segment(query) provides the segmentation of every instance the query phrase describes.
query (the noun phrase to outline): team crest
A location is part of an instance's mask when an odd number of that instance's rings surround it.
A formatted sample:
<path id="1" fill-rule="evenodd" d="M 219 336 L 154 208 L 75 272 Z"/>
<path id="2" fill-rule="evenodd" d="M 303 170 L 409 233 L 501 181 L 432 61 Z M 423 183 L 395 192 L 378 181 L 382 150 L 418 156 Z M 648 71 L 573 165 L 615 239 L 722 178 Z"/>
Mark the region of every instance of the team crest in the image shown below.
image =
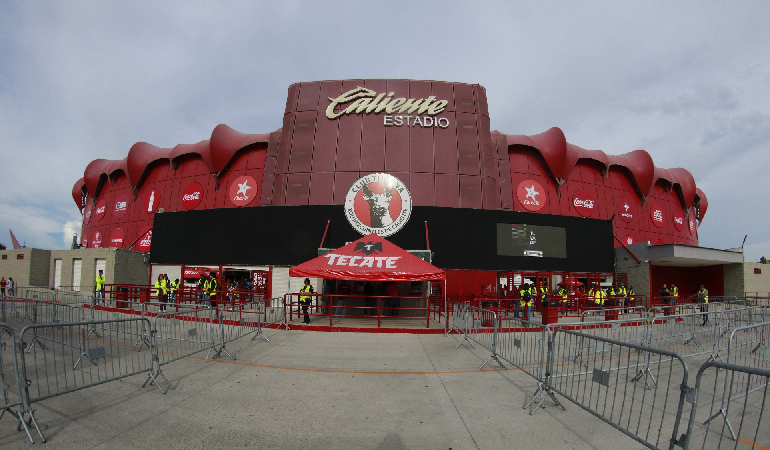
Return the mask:
<path id="1" fill-rule="evenodd" d="M 362 177 L 353 184 L 346 195 L 344 207 L 347 219 L 356 230 L 363 235 L 374 233 L 383 237 L 389 236 L 400 230 L 407 222 L 411 214 L 411 196 L 405 185 L 397 178 L 389 174 L 377 173 Z"/>

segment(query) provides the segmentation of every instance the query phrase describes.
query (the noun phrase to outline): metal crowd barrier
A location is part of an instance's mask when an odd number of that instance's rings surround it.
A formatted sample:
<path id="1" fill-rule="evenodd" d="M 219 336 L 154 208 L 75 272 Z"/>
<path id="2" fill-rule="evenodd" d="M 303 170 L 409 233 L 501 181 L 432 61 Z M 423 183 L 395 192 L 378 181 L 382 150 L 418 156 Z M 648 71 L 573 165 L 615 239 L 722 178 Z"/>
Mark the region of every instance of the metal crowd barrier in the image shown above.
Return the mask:
<path id="1" fill-rule="evenodd" d="M 738 365 L 755 369 L 770 370 L 770 332 L 770 322 L 737 328 L 731 332 L 727 349 L 727 364 Z M 707 424 L 721 416 L 733 439 L 737 440 L 737 435 L 728 416 L 729 403 L 743 398 L 747 395 L 766 388 L 766 380 L 759 377 L 752 377 L 742 372 L 736 372 L 730 378 L 726 377 L 723 391 L 721 408 L 703 424 Z M 737 390 L 737 394 L 731 394 Z"/>
<path id="2" fill-rule="evenodd" d="M 695 389 L 695 398 L 690 413 L 687 432 L 673 443 L 686 450 L 691 449 L 752 448 L 765 449 L 770 441 L 770 430 L 762 425 L 768 398 L 768 381 L 770 381 L 770 370 L 712 361 L 701 366 L 697 374 Z M 721 415 L 726 419 L 720 424 L 715 424 L 712 419 Z M 739 442 L 747 447 L 738 447 Z M 709 418 L 705 422 L 701 422 L 704 417 Z M 703 376 L 709 371 L 711 376 Z M 727 436 L 726 427 L 731 434 Z"/>
<path id="3" fill-rule="evenodd" d="M 27 326 L 21 331 L 21 342 L 26 343 L 35 340 L 42 341 L 42 346 L 31 346 L 23 354 L 22 379 L 26 380 L 25 393 L 27 405 L 49 398 L 144 372 L 148 372 L 151 366 L 151 356 L 149 352 L 132 352 L 131 347 L 135 339 L 140 336 L 142 325 L 147 319 L 136 318 L 94 322 L 65 323 Z M 101 338 L 86 338 L 87 329 L 92 326 L 98 327 Z"/>
<path id="4" fill-rule="evenodd" d="M 488 363 L 494 360 L 503 368 L 505 368 L 496 351 L 498 324 L 497 314 L 493 311 L 471 306 L 467 306 L 465 318 L 466 324 L 465 331 L 465 335 L 471 342 L 475 342 L 491 352 L 490 356 L 479 368 L 479 370 L 483 369 Z"/>
<path id="5" fill-rule="evenodd" d="M 165 394 L 164 390 L 160 383 L 160 378 L 173 390 L 173 386 L 162 372 L 162 366 L 186 357 L 208 350 L 207 361 L 217 343 L 217 339 L 214 327 L 214 308 L 201 308 L 156 315 L 153 320 L 150 345 L 153 350 L 152 361 L 152 368 L 143 386 L 154 384 Z"/>
<path id="6" fill-rule="evenodd" d="M 13 329 L 4 323 L 0 323 L 0 420 L 6 413 L 18 421 L 17 430 L 24 429 L 31 443 L 35 442 L 32 436 L 29 426 L 33 425 L 44 443 L 45 441 L 34 416 L 34 411 L 25 407 L 23 391 L 23 385 L 19 383 L 20 363 L 19 358 L 21 353 Z M 28 411 L 31 419 L 29 425 L 24 417 Z"/>
<path id="7" fill-rule="evenodd" d="M 660 448 L 668 445 L 677 434 L 686 395 L 680 395 L 680 389 L 687 394 L 687 366 L 683 358 L 676 353 L 556 328 L 549 343 L 548 360 L 545 383 L 547 389 L 557 393 L 640 443 L 651 448 Z M 654 375 L 657 381 L 657 389 L 648 389 L 639 380 Z M 576 355 L 586 348 L 590 350 L 581 358 L 587 365 L 575 360 Z M 650 367 L 655 369 L 639 377 L 640 371 Z M 552 393 L 551 398 L 556 401 Z"/>

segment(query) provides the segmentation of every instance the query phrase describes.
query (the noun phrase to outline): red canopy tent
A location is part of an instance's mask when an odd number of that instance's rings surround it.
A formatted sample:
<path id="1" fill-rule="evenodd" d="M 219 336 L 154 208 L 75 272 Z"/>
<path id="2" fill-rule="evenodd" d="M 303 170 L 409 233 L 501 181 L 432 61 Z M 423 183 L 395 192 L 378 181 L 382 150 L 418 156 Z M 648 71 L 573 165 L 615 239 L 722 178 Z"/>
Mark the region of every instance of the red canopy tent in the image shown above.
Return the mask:
<path id="1" fill-rule="evenodd" d="M 426 281 L 443 280 L 447 277 L 444 271 L 402 249 L 374 233 L 333 251 L 291 268 L 289 274 L 293 277 L 307 277 L 333 279 L 383 281 Z"/>

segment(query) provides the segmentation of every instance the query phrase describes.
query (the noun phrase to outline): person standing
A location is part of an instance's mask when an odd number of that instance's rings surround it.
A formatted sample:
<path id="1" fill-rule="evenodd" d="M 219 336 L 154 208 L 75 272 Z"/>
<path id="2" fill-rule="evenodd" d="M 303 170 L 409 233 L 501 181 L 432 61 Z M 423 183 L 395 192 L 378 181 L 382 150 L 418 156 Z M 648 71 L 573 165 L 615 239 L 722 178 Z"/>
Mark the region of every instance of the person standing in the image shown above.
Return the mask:
<path id="1" fill-rule="evenodd" d="M 348 297 L 351 291 L 351 287 L 344 279 L 337 290 L 340 296 L 337 300 L 337 306 L 341 307 L 343 308 L 338 308 L 334 315 L 345 316 L 347 312 L 347 308 L 344 308 L 347 304 Z"/>
<path id="2" fill-rule="evenodd" d="M 303 324 L 309 324 L 310 322 L 308 311 L 309 307 L 311 303 L 312 299 L 311 294 L 315 293 L 313 287 L 310 283 L 309 278 L 305 278 L 303 287 L 300 289 L 300 293 L 299 302 L 302 308 L 302 312 L 304 316 Z"/>
<path id="3" fill-rule="evenodd" d="M 677 306 L 678 304 L 678 300 L 679 292 L 677 287 L 675 283 L 671 283 L 670 294 L 670 302 L 673 306 Z"/>
<path id="4" fill-rule="evenodd" d="M 562 285 L 558 290 L 558 294 L 560 297 L 561 302 L 562 306 L 562 315 L 566 317 L 567 311 L 568 298 L 569 292 L 567 288 L 566 290 L 566 287 Z"/>
<path id="5" fill-rule="evenodd" d="M 8 285 L 9 296 L 14 297 L 15 297 L 15 285 L 14 281 L 12 277 L 10 277 L 9 276 Z"/>
<path id="6" fill-rule="evenodd" d="M 521 301 L 521 305 L 524 309 L 524 319 L 529 322 L 530 319 L 530 313 L 532 305 L 532 297 L 530 288 L 523 286 L 520 291 Z"/>
<path id="7" fill-rule="evenodd" d="M 397 282 L 393 281 L 388 285 L 387 290 L 387 294 L 390 298 L 389 299 L 389 316 L 398 316 L 399 312 L 397 308 L 399 307 L 399 302 L 400 290 L 399 286 Z"/>
<path id="8" fill-rule="evenodd" d="M 701 312 L 708 313 L 709 308 L 708 307 L 709 300 L 708 295 L 708 291 L 702 283 L 696 295 L 698 303 L 700 304 Z M 708 314 L 703 314 L 703 322 L 701 326 L 705 326 L 709 323 Z"/>
<path id="9" fill-rule="evenodd" d="M 175 281 L 171 283 L 170 288 L 170 298 L 172 303 L 177 304 L 177 300 L 178 292 L 180 285 L 180 281 L 181 280 L 177 279 Z"/>
<path id="10" fill-rule="evenodd" d="M 164 288 L 163 290 L 164 281 L 163 274 L 159 275 L 154 287 L 156 288 L 157 302 L 160 303 L 159 312 L 165 312 L 165 303 L 163 298 L 163 294 Z"/>
<path id="11" fill-rule="evenodd" d="M 666 284 L 663 284 L 662 288 L 659 293 L 661 300 L 660 300 L 662 305 L 666 305 L 669 304 L 670 300 L 670 296 L 671 294 Z M 667 315 L 671 315 L 671 308 L 669 307 L 665 307 L 664 310 L 664 314 Z"/>
<path id="12" fill-rule="evenodd" d="M 197 289 L 198 291 L 197 296 L 199 300 L 199 304 L 203 304 L 203 300 L 207 300 L 206 289 L 207 279 L 205 274 L 200 274 L 199 279 L 197 283 Z"/>
<path id="13" fill-rule="evenodd" d="M 215 272 L 210 272 L 210 279 L 208 287 L 208 296 L 210 301 L 210 305 L 213 309 L 217 306 L 216 302 L 217 294 L 218 287 L 217 276 Z"/>
<path id="14" fill-rule="evenodd" d="M 102 304 L 106 303 L 105 302 L 105 279 L 103 275 L 103 270 L 99 270 L 97 275 L 95 279 L 95 297 L 97 300 L 95 303 L 98 303 L 98 300 L 100 297 L 102 300 Z"/>
<path id="15" fill-rule="evenodd" d="M 7 282 L 3 276 L 1 281 L 0 279 L 0 294 L 2 298 L 5 298 L 6 294 L 6 290 Z"/>

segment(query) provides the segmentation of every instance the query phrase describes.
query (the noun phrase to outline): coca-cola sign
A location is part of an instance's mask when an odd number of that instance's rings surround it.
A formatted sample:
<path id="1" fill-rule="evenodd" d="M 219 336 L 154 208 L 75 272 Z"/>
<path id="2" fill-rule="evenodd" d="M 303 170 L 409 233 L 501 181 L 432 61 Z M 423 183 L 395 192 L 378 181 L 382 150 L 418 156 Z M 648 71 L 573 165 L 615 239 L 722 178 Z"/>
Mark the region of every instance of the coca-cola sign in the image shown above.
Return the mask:
<path id="1" fill-rule="evenodd" d="M 87 234 L 82 232 L 80 245 L 87 248 L 88 246 L 88 241 Z"/>
<path id="2" fill-rule="evenodd" d="M 151 189 L 145 196 L 143 204 L 143 211 L 149 214 L 154 213 L 158 208 L 160 204 L 160 192 L 156 189 Z"/>
<path id="3" fill-rule="evenodd" d="M 547 197 L 546 196 L 545 189 L 537 182 L 533 180 L 525 180 L 518 185 L 517 192 L 517 198 L 522 206 L 529 211 L 539 211 L 545 205 Z"/>
<path id="4" fill-rule="evenodd" d="M 653 204 L 650 208 L 650 215 L 653 223 L 657 228 L 662 228 L 664 224 L 664 213 L 662 207 L 658 204 Z"/>
<path id="5" fill-rule="evenodd" d="M 95 218 L 100 221 L 104 218 L 106 211 L 106 199 L 102 199 L 97 202 L 95 212 Z"/>
<path id="6" fill-rule="evenodd" d="M 124 244 L 124 234 L 121 228 L 116 228 L 111 235 L 110 240 L 109 246 L 116 248 L 122 248 Z"/>
<path id="7" fill-rule="evenodd" d="M 202 202 L 203 196 L 203 189 L 200 183 L 194 182 L 187 185 L 182 194 L 182 203 L 183 207 L 187 210 L 191 210 L 196 208 Z"/>
<path id="8" fill-rule="evenodd" d="M 594 213 L 596 209 L 596 201 L 590 192 L 582 189 L 575 192 L 573 196 L 573 205 L 578 213 L 579 214 L 584 217 L 591 217 Z"/>
<path id="9" fill-rule="evenodd" d="M 149 252 L 151 248 L 152 234 L 152 230 L 150 226 L 145 226 L 140 232 L 140 237 L 136 244 L 137 248 L 137 251 L 144 252 Z"/>
<path id="10" fill-rule="evenodd" d="M 695 220 L 693 217 L 689 217 L 688 221 L 690 234 L 694 236 L 695 234 Z"/>
<path id="11" fill-rule="evenodd" d="M 129 198 L 127 194 L 122 194 L 117 197 L 114 205 L 113 214 L 116 218 L 122 218 L 126 214 L 128 207 L 129 202 Z"/>
<path id="12" fill-rule="evenodd" d="M 683 231 L 684 227 L 685 220 L 683 212 L 681 210 L 677 209 L 674 213 L 673 215 L 673 219 L 674 225 L 677 231 Z"/>
<path id="13" fill-rule="evenodd" d="M 86 207 L 84 213 L 84 224 L 86 224 L 87 225 L 90 221 L 92 214 L 92 204 L 89 202 Z"/>
<path id="14" fill-rule="evenodd" d="M 622 221 L 629 223 L 632 222 L 634 218 L 635 212 L 635 203 L 629 199 L 625 197 L 621 197 L 617 203 L 617 213 Z"/>
<path id="15" fill-rule="evenodd" d="M 623 244 L 627 246 L 635 244 L 633 239 L 632 236 L 628 235 L 624 237 L 621 240 Z"/>

